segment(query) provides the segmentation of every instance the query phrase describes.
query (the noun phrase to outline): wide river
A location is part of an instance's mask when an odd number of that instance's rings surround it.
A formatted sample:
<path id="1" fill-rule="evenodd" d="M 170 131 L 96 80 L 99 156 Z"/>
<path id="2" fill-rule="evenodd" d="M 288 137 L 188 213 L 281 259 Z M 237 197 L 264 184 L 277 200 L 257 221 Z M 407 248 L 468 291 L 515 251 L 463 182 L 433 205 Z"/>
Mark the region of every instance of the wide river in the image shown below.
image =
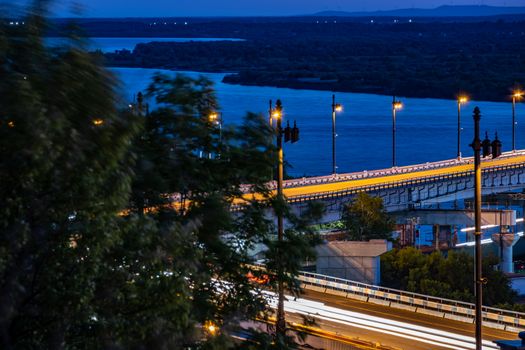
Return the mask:
<path id="1" fill-rule="evenodd" d="M 225 125 L 240 123 L 248 110 L 267 116 L 268 100 L 282 99 L 286 120 L 296 121 L 300 129 L 300 142 L 285 145 L 285 159 L 293 166 L 287 171 L 294 176 L 330 174 L 332 169 L 332 154 L 331 91 L 299 90 L 283 88 L 230 85 L 221 82 L 224 74 L 209 73 L 181 72 L 193 77 L 203 74 L 214 82 Z M 392 118 L 391 107 L 392 97 L 369 94 L 335 92 L 337 102 L 344 104 L 344 111 L 337 115 L 337 164 L 339 173 L 391 167 L 392 159 Z M 410 98 L 400 97 L 405 107 L 397 113 L 396 151 L 398 166 L 455 158 L 457 150 L 457 103 L 453 100 Z M 471 101 L 462 107 L 462 152 L 464 156 L 472 156 L 472 151 L 469 145 L 473 138 L 473 126 L 472 111 L 478 105 L 482 111 L 481 132 L 489 131 L 489 137 L 493 138 L 496 130 L 505 150 L 511 150 L 512 110 L 510 101 L 506 103 Z M 134 93 L 146 89 L 156 69 L 112 68 L 122 81 L 122 95 L 130 101 Z M 516 105 L 516 138 L 517 148 L 525 148 L 525 109 L 522 102 Z M 176 75 L 171 71 L 161 71 L 170 75 Z"/>

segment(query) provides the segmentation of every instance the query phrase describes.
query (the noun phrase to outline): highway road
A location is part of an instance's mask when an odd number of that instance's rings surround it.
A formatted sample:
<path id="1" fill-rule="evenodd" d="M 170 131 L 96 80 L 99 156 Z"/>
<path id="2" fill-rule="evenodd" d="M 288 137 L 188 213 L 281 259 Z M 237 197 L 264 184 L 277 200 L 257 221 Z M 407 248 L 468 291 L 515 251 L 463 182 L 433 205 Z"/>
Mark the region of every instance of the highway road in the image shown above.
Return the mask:
<path id="1" fill-rule="evenodd" d="M 465 323 L 392 308 L 312 291 L 307 291 L 299 300 L 307 300 L 305 304 L 312 303 L 311 309 L 300 307 L 289 306 L 286 311 L 297 315 L 311 312 L 311 314 L 319 313 L 316 318 L 320 323 L 320 328 L 354 338 L 358 338 L 405 350 L 414 349 L 474 349 L 474 325 Z M 484 345 L 482 349 L 498 349 L 491 340 L 506 339 L 517 339 L 517 334 L 490 328 L 484 327 L 483 332 Z"/>
<path id="2" fill-rule="evenodd" d="M 465 323 L 416 313 L 358 301 L 311 291 L 307 291 L 302 297 L 296 299 L 289 297 L 285 304 L 285 308 L 290 320 L 300 323 L 300 318 L 305 315 L 314 316 L 322 330 L 336 333 L 349 338 L 357 338 L 367 341 L 406 350 L 443 349 L 455 349 L 460 350 L 475 349 L 474 338 L 474 325 Z M 491 341 L 499 339 L 517 339 L 517 335 L 509 332 L 484 327 L 483 332 L 484 343 L 483 350 L 490 350 L 498 349 Z"/>

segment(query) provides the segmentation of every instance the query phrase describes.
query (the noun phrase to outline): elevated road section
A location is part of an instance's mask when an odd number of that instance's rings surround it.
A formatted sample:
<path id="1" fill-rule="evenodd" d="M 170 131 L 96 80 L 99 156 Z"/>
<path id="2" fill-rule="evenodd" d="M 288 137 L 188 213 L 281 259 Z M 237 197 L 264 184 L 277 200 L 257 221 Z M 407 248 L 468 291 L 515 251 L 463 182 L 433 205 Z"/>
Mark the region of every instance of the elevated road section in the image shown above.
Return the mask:
<path id="1" fill-rule="evenodd" d="M 426 205 L 441 202 L 472 197 L 474 185 L 473 178 L 474 165 L 473 157 L 458 159 L 371 171 L 288 180 L 284 182 L 284 194 L 290 202 L 300 211 L 304 204 L 311 201 L 321 201 L 325 203 L 328 211 L 324 221 L 331 221 L 339 219 L 341 206 L 349 201 L 351 197 L 360 192 L 367 192 L 383 198 L 385 206 L 388 211 L 397 211 L 415 208 L 422 208 Z M 483 195 L 503 192 L 516 191 L 525 187 L 525 149 L 514 152 L 506 152 L 496 159 L 486 159 L 482 160 L 483 186 Z M 250 196 L 248 185 L 245 189 L 246 197 Z M 242 200 L 238 200 L 235 204 L 241 204 Z"/>

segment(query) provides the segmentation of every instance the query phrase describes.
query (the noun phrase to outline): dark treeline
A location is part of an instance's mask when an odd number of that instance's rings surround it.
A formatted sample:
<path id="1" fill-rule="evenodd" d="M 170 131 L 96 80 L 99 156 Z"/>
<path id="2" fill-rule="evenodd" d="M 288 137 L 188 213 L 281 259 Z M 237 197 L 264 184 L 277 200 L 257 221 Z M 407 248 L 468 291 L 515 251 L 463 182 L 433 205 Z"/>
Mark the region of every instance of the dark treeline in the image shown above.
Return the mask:
<path id="1" fill-rule="evenodd" d="M 368 23 L 353 21 L 341 22 L 337 19 L 321 20 L 312 18 L 310 22 L 298 21 L 223 20 L 182 23 L 168 22 L 135 23 L 145 36 L 210 37 L 229 37 L 247 39 L 241 42 L 227 42 L 151 43 L 138 45 L 133 52 L 124 51 L 105 55 L 109 66 L 143 67 L 221 72 L 239 72 L 224 78 L 227 83 L 389 94 L 417 97 L 454 98 L 459 91 L 466 91 L 473 99 L 502 100 L 508 99 L 509 89 L 525 81 L 525 21 L 487 21 L 475 23 L 459 22 L 436 22 L 408 23 L 408 19 L 400 19 L 398 23 Z M 93 22 L 86 29 L 90 35 L 102 35 Z"/>

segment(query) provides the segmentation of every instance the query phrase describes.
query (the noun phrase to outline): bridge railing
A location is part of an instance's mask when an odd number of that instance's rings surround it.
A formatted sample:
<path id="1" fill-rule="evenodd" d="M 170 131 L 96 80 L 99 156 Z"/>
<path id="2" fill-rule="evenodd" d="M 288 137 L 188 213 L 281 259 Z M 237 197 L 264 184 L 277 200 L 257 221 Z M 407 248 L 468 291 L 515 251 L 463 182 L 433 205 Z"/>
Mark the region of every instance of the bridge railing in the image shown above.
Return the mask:
<path id="1" fill-rule="evenodd" d="M 370 171 L 366 170 L 359 172 L 339 174 L 314 177 L 306 177 L 284 181 L 283 186 L 286 188 L 313 185 L 353 180 L 400 174 L 449 167 L 462 164 L 469 164 L 474 162 L 473 157 L 467 157 L 460 160 L 456 159 L 452 159 L 435 162 L 429 162 L 420 164 L 383 169 L 373 170 Z M 525 150 L 522 150 L 514 152 L 504 152 L 498 159 L 525 155 Z M 276 187 L 275 182 L 269 187 Z M 490 162 L 491 158 L 483 161 L 486 162 Z"/>
<path id="2" fill-rule="evenodd" d="M 421 164 L 374 170 L 366 170 L 359 172 L 338 174 L 313 177 L 305 177 L 283 181 L 283 187 L 288 188 L 339 182 L 364 179 L 400 174 L 450 167 L 457 165 L 469 164 L 473 163 L 473 157 L 467 157 L 460 160 L 456 159 L 452 159 L 435 162 L 429 162 Z M 504 152 L 498 159 L 515 157 L 525 155 L 525 150 L 521 150 L 514 152 Z M 248 193 L 252 191 L 251 185 L 241 185 L 241 192 Z M 277 185 L 275 181 L 271 181 L 268 185 L 270 189 L 276 189 Z M 493 159 L 484 159 L 483 163 L 490 163 Z"/>
<path id="3" fill-rule="evenodd" d="M 475 308 L 474 304 L 449 299 L 441 298 L 367 284 L 314 273 L 302 272 L 299 277 L 304 289 L 315 291 L 382 305 L 413 312 L 469 323 L 474 323 Z M 525 313 L 511 311 L 484 306 L 482 312 L 484 326 L 514 332 L 525 331 Z"/>
<path id="4" fill-rule="evenodd" d="M 374 170 L 366 170 L 359 172 L 339 174 L 314 177 L 306 177 L 283 181 L 284 188 L 296 187 L 346 181 L 393 175 L 421 171 L 434 169 L 453 166 L 455 165 L 473 163 L 469 157 L 461 160 L 454 159 L 437 162 L 429 162 L 422 164 L 391 168 Z"/>
<path id="5" fill-rule="evenodd" d="M 288 197 L 288 202 L 299 202 L 338 197 L 348 195 L 363 191 L 373 191 L 391 188 L 423 184 L 439 180 L 470 176 L 472 175 L 474 169 L 466 171 L 451 172 L 446 174 L 434 175 L 398 181 L 383 182 L 376 184 L 365 185 L 341 190 L 312 193 L 305 195 L 297 195 L 292 197 Z M 493 166 L 482 171 L 485 173 L 485 171 L 494 172 L 525 166 L 522 164 L 511 164 L 509 165 L 503 165 Z"/>

